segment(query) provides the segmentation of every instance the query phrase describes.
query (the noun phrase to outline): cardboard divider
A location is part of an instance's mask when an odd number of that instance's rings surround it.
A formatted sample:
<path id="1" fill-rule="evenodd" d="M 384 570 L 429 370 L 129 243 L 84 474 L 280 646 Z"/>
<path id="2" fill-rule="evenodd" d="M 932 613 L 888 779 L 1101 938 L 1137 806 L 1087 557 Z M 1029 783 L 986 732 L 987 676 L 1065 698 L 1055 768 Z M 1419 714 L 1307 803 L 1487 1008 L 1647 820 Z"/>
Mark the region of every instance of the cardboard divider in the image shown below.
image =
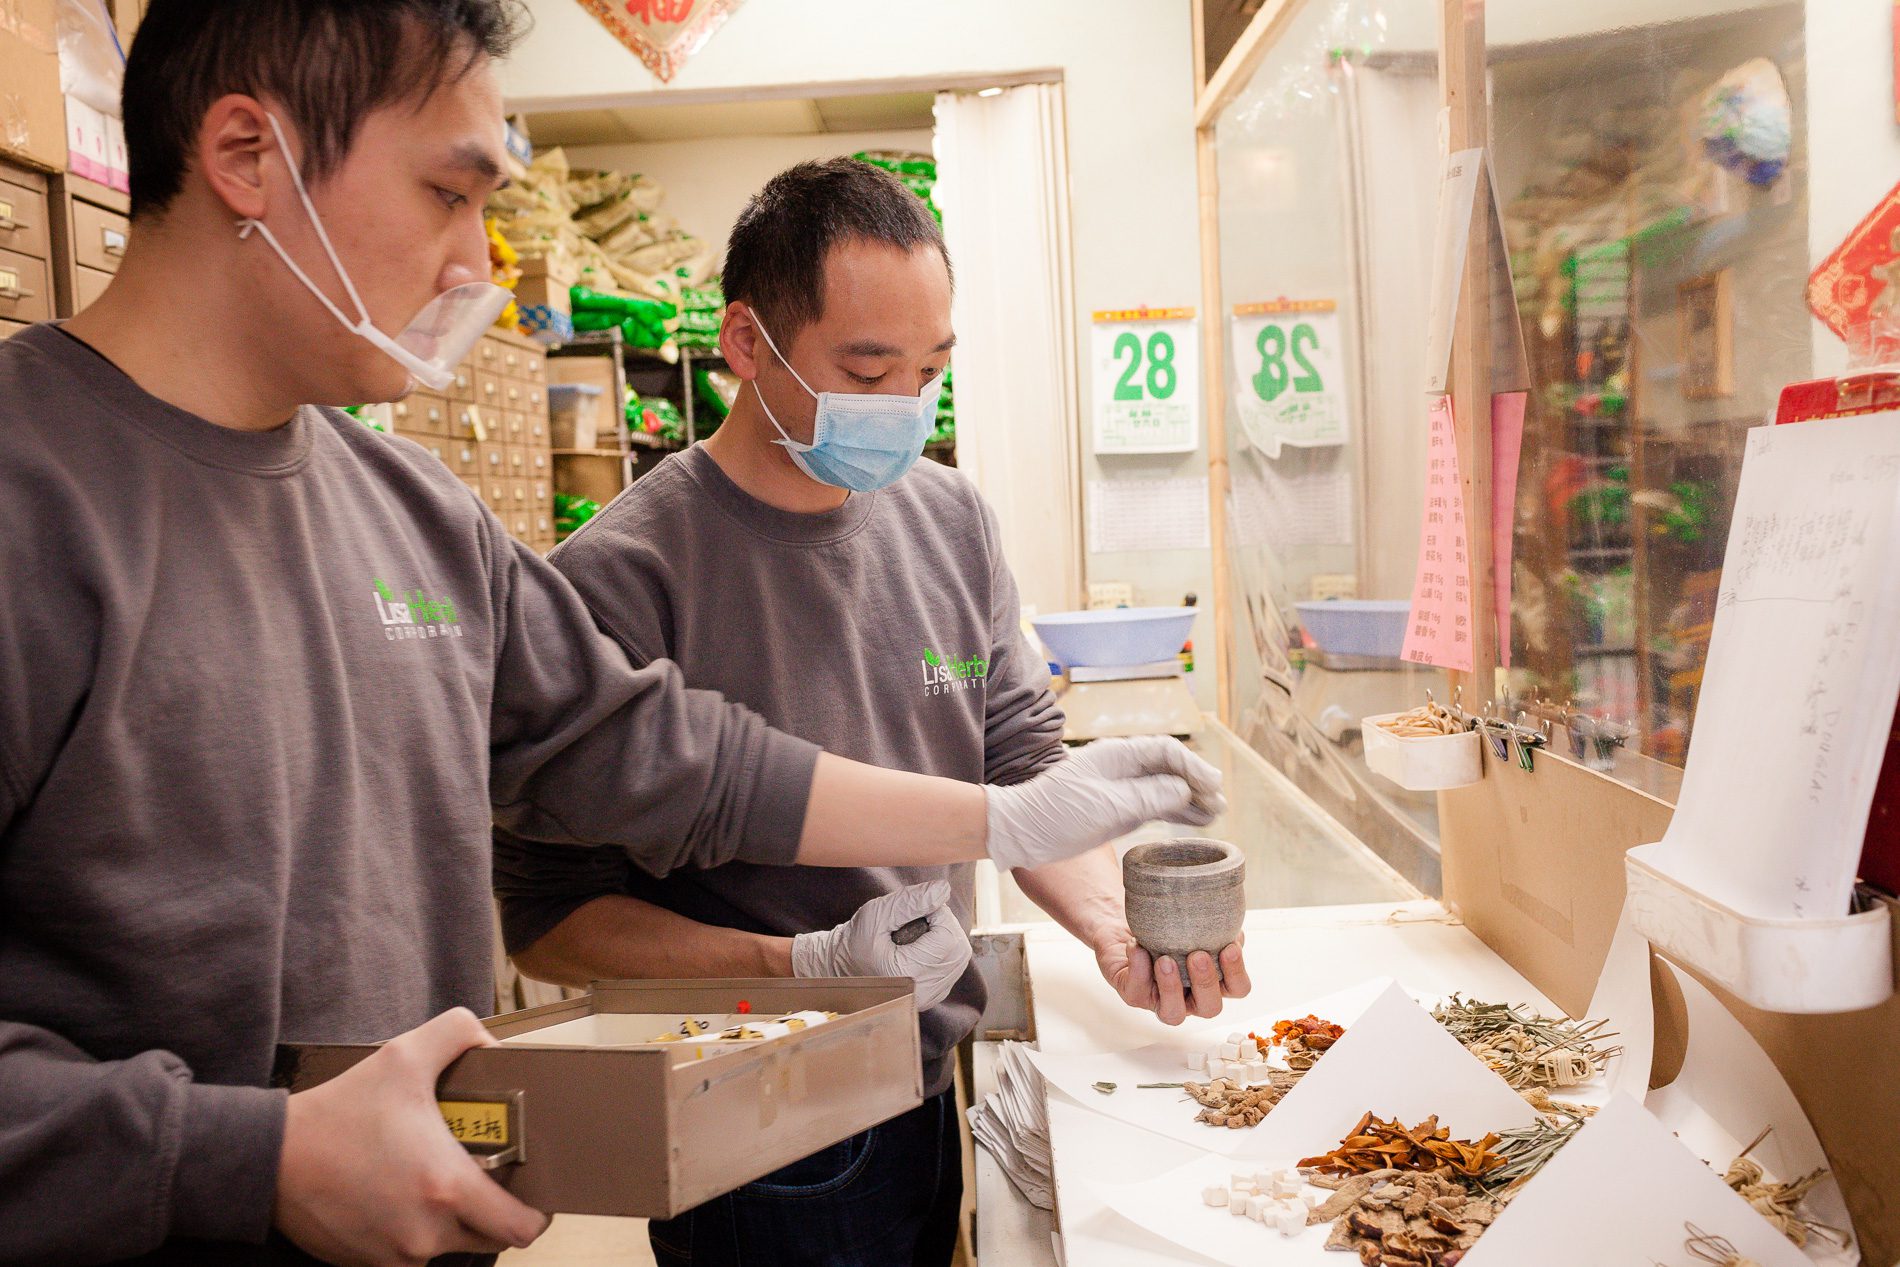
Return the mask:
<path id="1" fill-rule="evenodd" d="M 1541 751 L 1531 774 L 1487 754 L 1482 782 L 1439 795 L 1446 904 L 1485 942 L 1570 1015 L 1583 1016 L 1612 940 L 1625 897 L 1625 852 L 1662 837 L 1674 809 L 1667 802 L 1585 769 L 1557 752 Z M 1795 1017 L 1754 1010 L 1692 971 L 1766 1050 L 1811 1120 L 1845 1196 L 1867 1263 L 1900 1261 L 1900 1150 L 1893 1145 L 1893 1123 L 1900 1122 L 1900 1079 L 1893 1078 L 1893 1053 L 1900 1050 L 1900 995 L 1864 1012 Z M 1666 1085 L 1679 1069 L 1686 1044 L 1686 1010 L 1667 970 L 1658 968 L 1653 1084 Z M 1900 921 L 1894 921 L 1893 938 L 1900 952 Z"/>

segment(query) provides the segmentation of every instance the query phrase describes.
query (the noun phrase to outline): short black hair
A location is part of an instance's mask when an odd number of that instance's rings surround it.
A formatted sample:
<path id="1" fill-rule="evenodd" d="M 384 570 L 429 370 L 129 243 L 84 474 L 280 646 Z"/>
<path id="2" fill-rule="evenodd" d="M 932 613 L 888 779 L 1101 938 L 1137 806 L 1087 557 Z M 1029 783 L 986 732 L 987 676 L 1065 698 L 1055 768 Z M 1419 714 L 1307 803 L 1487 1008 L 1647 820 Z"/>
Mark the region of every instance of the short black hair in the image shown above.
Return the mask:
<path id="1" fill-rule="evenodd" d="M 180 194 L 207 110 L 230 92 L 270 97 L 281 103 L 304 143 L 304 178 L 316 182 L 343 162 L 367 114 L 392 104 L 422 98 L 466 74 L 484 57 L 505 58 L 526 28 L 520 0 L 151 0 L 126 64 L 122 104 L 129 154 L 132 215 L 161 212 Z"/>
<path id="2" fill-rule="evenodd" d="M 799 163 L 774 177 L 748 203 L 731 231 L 723 273 L 725 299 L 744 302 L 765 313 L 773 339 L 786 348 L 798 330 L 823 315 L 824 264 L 833 247 L 852 240 L 870 240 L 908 251 L 934 247 L 951 267 L 941 229 L 927 204 L 889 172 L 851 157 Z"/>

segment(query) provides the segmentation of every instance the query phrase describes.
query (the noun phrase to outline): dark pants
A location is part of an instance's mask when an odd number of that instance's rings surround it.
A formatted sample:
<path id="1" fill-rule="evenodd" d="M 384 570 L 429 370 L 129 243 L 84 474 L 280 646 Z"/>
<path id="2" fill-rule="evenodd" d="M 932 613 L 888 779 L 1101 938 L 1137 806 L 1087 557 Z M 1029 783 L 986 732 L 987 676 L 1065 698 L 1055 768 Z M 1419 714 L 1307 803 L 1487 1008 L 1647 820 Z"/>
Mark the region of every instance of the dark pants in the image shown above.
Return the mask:
<path id="1" fill-rule="evenodd" d="M 948 1267 L 955 1251 L 962 1186 L 962 1160 L 954 1090 L 928 1100 L 918 1108 L 667 1221 L 650 1224 L 650 1243 L 661 1267 Z"/>

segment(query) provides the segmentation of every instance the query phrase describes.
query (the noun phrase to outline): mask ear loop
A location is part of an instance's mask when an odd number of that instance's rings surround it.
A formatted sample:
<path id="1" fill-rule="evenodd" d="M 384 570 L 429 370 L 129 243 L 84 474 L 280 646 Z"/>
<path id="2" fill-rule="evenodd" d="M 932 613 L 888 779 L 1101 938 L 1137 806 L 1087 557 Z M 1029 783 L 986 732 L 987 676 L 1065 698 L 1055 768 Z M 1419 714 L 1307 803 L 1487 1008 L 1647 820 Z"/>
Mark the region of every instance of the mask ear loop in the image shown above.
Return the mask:
<path id="1" fill-rule="evenodd" d="M 764 338 L 774 355 L 808 394 L 818 399 L 820 394 L 813 390 L 779 350 L 770 334 L 758 317 L 756 311 L 752 311 L 752 318 L 755 326 Z"/>
<path id="2" fill-rule="evenodd" d="M 307 192 L 296 157 L 292 154 L 280 122 L 273 112 L 267 112 L 267 119 L 285 160 L 296 192 L 323 249 L 358 314 L 355 323 L 315 285 L 304 271 L 286 253 L 268 227 L 254 218 L 240 223 L 240 237 L 247 237 L 252 228 L 258 229 L 289 266 L 344 324 L 364 333 L 374 328 L 365 305 L 342 264 Z"/>

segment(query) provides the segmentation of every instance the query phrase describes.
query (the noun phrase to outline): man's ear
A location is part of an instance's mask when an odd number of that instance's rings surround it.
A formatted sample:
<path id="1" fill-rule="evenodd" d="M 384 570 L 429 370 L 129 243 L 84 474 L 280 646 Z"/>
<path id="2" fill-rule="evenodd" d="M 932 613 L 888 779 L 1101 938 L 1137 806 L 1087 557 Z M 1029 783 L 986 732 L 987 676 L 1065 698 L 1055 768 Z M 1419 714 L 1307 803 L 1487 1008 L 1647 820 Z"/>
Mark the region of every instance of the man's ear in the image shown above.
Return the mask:
<path id="1" fill-rule="evenodd" d="M 720 335 L 720 350 L 733 372 L 741 379 L 749 381 L 756 379 L 760 371 L 762 358 L 770 355 L 749 306 L 740 301 L 728 304 L 723 318 Z"/>
<path id="2" fill-rule="evenodd" d="M 212 103 L 200 125 L 195 164 L 213 193 L 230 211 L 235 219 L 261 219 L 268 209 L 267 170 L 272 161 L 286 165 L 296 160 L 281 151 L 270 125 L 267 108 L 256 99 L 244 94 L 229 94 Z"/>

